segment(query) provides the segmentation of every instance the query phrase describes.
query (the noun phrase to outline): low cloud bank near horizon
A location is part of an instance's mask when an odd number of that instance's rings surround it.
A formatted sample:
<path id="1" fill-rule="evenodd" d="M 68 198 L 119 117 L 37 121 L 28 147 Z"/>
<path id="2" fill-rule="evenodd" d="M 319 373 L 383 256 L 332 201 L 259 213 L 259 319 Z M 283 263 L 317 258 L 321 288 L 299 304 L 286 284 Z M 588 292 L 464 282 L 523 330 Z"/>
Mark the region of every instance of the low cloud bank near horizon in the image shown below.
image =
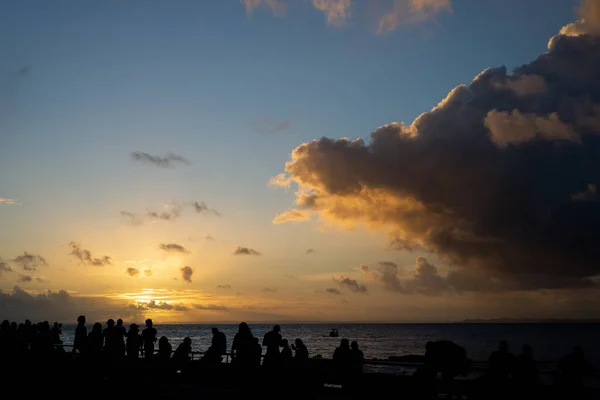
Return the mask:
<path id="1" fill-rule="evenodd" d="M 600 270 L 600 202 L 595 189 L 600 181 L 600 25 L 598 0 L 585 1 L 578 30 L 551 38 L 547 52 L 509 74 L 504 66 L 482 71 L 470 84 L 457 86 L 433 109 L 422 114 L 410 125 L 395 122 L 375 129 L 369 141 L 325 138 L 302 144 L 293 150 L 281 181 L 287 186 L 290 180 L 297 184 L 296 209 L 302 213 L 309 212 L 344 227 L 363 225 L 386 234 L 393 248 L 406 251 L 418 249 L 424 253 L 433 253 L 450 266 L 449 275 L 443 278 L 425 259 L 420 261 L 419 276 L 409 290 L 424 291 L 444 288 L 466 291 L 511 291 L 595 287 Z M 393 279 L 389 267 L 387 272 L 378 272 L 380 279 Z"/>

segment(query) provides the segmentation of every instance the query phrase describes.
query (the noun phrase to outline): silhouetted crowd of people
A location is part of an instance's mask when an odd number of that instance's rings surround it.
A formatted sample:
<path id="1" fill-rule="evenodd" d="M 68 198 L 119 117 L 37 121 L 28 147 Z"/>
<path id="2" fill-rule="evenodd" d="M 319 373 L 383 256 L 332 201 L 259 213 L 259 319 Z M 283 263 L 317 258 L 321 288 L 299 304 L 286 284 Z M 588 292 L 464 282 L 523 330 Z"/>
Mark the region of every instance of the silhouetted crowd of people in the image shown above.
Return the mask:
<path id="1" fill-rule="evenodd" d="M 94 323 L 88 333 L 85 315 L 77 318 L 72 353 L 65 352 L 61 337 L 63 325 L 55 321 L 52 326 L 48 321 L 33 323 L 28 320 L 19 324 L 5 320 L 0 325 L 0 358 L 20 357 L 24 354 L 42 357 L 50 355 L 60 355 L 73 356 L 79 359 L 114 364 L 147 361 L 172 365 L 183 365 L 192 359 L 192 341 L 188 336 L 174 349 L 167 336 L 160 336 L 151 319 L 147 319 L 143 329 L 133 322 L 127 329 L 121 319 L 109 319 L 104 326 L 98 322 Z M 241 322 L 231 344 L 231 363 L 235 370 L 249 376 L 258 369 L 276 374 L 285 369 L 306 370 L 309 365 L 309 351 L 301 338 L 297 338 L 291 343 L 282 336 L 280 326 L 276 325 L 259 340 L 246 322 Z M 527 344 L 523 345 L 521 354 L 515 355 L 510 352 L 506 341 L 501 341 L 497 350 L 489 356 L 487 372 L 475 380 L 474 388 L 486 394 L 480 397 L 472 393 L 469 398 L 535 398 L 541 385 L 538 365 L 533 356 L 533 348 Z M 465 376 L 469 373 L 471 365 L 464 348 L 451 341 L 440 340 L 427 342 L 423 365 L 415 372 L 413 382 L 421 398 L 437 398 L 439 383 L 450 384 L 459 376 Z M 567 397 L 574 395 L 584 398 L 586 377 L 596 376 L 595 370 L 586 359 L 581 346 L 575 346 L 572 353 L 566 356 L 559 362 L 554 381 L 557 391 L 563 390 Z M 365 360 L 357 342 L 343 338 L 332 356 L 332 371 L 336 381 L 351 389 L 360 382 Z M 214 326 L 210 346 L 199 360 L 200 365 L 219 365 L 227 355 L 227 336 Z"/>

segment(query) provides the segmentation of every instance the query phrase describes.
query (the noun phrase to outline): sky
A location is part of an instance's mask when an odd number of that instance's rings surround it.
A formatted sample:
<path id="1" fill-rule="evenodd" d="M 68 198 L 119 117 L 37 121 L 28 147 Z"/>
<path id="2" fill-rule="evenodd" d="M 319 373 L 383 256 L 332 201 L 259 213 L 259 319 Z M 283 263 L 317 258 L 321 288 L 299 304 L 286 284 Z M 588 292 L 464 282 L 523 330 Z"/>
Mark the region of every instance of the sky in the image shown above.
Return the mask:
<path id="1" fill-rule="evenodd" d="M 159 323 L 274 321 L 446 322 L 477 318 L 599 318 L 600 208 L 596 195 L 600 166 L 600 0 L 538 0 L 259 0 L 163 1 L 151 0 L 53 1 L 3 1 L 0 12 L 0 318 L 75 321 L 80 313 L 92 320 L 116 318 L 139 322 L 148 317 Z"/>

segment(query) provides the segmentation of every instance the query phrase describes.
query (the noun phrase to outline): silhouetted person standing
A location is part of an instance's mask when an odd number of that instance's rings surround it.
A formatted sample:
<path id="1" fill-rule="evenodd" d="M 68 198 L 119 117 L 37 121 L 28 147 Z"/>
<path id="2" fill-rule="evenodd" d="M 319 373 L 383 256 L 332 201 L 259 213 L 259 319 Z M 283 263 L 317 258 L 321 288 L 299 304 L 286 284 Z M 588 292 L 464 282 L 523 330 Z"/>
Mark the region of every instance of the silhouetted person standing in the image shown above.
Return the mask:
<path id="1" fill-rule="evenodd" d="M 106 323 L 107 327 L 103 330 L 104 342 L 104 349 L 105 355 L 107 359 L 113 359 L 116 353 L 116 335 L 115 322 L 113 319 L 109 319 Z"/>
<path id="2" fill-rule="evenodd" d="M 340 340 L 340 346 L 335 349 L 333 356 L 333 360 L 334 370 L 338 380 L 343 386 L 347 386 L 349 373 L 351 371 L 352 357 L 352 352 L 350 348 L 349 340 L 345 338 Z"/>
<path id="3" fill-rule="evenodd" d="M 279 365 L 280 357 L 280 348 L 283 340 L 280 332 L 281 330 L 279 325 L 275 325 L 271 331 L 267 332 L 264 336 L 262 344 L 266 349 L 265 358 L 264 356 L 263 366 L 268 367 L 273 367 Z"/>
<path id="4" fill-rule="evenodd" d="M 73 352 L 78 351 L 83 356 L 86 352 L 87 348 L 86 343 L 87 345 L 87 335 L 86 318 L 84 315 L 80 315 L 77 319 L 78 323 L 76 327 L 73 345 Z"/>
<path id="5" fill-rule="evenodd" d="M 141 337 L 139 333 L 139 326 L 133 322 L 130 326 L 129 330 L 126 335 L 127 358 L 131 360 L 135 360 L 138 358 L 139 354 L 141 341 Z"/>
<path id="6" fill-rule="evenodd" d="M 102 330 L 102 326 L 98 321 L 93 325 L 92 329 L 88 335 L 88 346 L 87 351 L 88 349 L 89 354 L 92 358 L 97 359 L 101 356 L 103 348 L 104 342 L 104 338 Z"/>
<path id="7" fill-rule="evenodd" d="M 115 354 L 118 359 L 122 359 L 125 355 L 126 348 L 125 339 L 127 332 L 122 319 L 118 319 L 115 328 Z"/>
<path id="8" fill-rule="evenodd" d="M 238 331 L 234 337 L 232 345 L 232 362 L 238 366 L 244 368 L 248 368 L 252 366 L 254 359 L 255 351 L 255 342 L 254 337 L 247 323 L 243 322 L 238 325 Z"/>
<path id="9" fill-rule="evenodd" d="M 500 341 L 498 350 L 492 353 L 488 359 L 488 363 L 490 375 L 493 379 L 499 382 L 506 382 L 509 378 L 514 366 L 516 356 L 508 351 L 508 343 L 505 341 Z"/>
<path id="10" fill-rule="evenodd" d="M 516 358 L 511 378 L 513 387 L 518 398 L 528 399 L 535 398 L 535 393 L 534 392 L 539 383 L 539 374 L 537 364 L 532 356 L 533 352 L 531 346 L 525 344 L 522 349 L 522 353 Z"/>
<path id="11" fill-rule="evenodd" d="M 153 327 L 153 323 L 151 319 L 147 319 L 145 322 L 146 328 L 142 332 L 141 336 L 142 340 L 144 356 L 146 359 L 150 359 L 153 355 L 154 351 L 154 344 L 157 340 L 157 330 Z"/>

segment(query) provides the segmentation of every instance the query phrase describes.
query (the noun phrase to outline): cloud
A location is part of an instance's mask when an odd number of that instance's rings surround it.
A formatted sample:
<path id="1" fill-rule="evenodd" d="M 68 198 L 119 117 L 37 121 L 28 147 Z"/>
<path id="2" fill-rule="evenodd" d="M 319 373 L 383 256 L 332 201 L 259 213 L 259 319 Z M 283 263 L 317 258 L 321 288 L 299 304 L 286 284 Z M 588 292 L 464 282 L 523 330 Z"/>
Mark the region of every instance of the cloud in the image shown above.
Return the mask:
<path id="1" fill-rule="evenodd" d="M 274 16 L 281 17 L 286 15 L 287 11 L 287 7 L 283 0 L 241 0 L 241 2 L 245 7 L 248 15 L 252 15 L 253 11 L 260 6 L 265 6 L 270 9 Z"/>
<path id="2" fill-rule="evenodd" d="M 188 251 L 184 246 L 174 243 L 162 243 L 158 245 L 161 250 L 163 250 L 169 252 L 189 253 L 189 249 Z"/>
<path id="3" fill-rule="evenodd" d="M 191 267 L 187 266 L 180 268 L 180 270 L 182 279 L 187 282 L 190 283 L 192 283 L 192 279 L 191 278 L 194 272 L 194 271 Z"/>
<path id="4" fill-rule="evenodd" d="M 40 283 L 45 283 L 48 281 L 44 279 L 39 277 L 36 277 L 35 280 Z"/>
<path id="5" fill-rule="evenodd" d="M 20 267 L 26 271 L 36 271 L 39 266 L 46 266 L 47 264 L 46 260 L 42 257 L 38 255 L 30 254 L 24 251 L 23 255 L 18 256 L 10 261 Z"/>
<path id="6" fill-rule="evenodd" d="M 287 222 L 294 221 L 298 222 L 305 221 L 310 219 L 310 213 L 304 210 L 292 210 L 285 212 L 278 215 L 273 219 L 273 224 L 279 224 Z"/>
<path id="7" fill-rule="evenodd" d="M 78 243 L 72 241 L 68 244 L 71 249 L 71 253 L 70 254 L 78 259 L 84 264 L 98 266 L 102 266 L 111 265 L 111 257 L 107 256 L 93 257 L 90 251 L 86 249 L 82 249 Z"/>
<path id="8" fill-rule="evenodd" d="M 572 36 L 576 36 L 588 34 L 592 34 L 596 35 L 600 34 L 600 1 L 596 0 L 583 0 L 579 9 L 580 19 L 563 27 L 560 31 L 560 35 Z M 551 46 L 554 39 L 553 37 L 548 45 Z"/>
<path id="9" fill-rule="evenodd" d="M 156 156 L 143 152 L 132 152 L 131 155 L 134 160 L 154 165 L 158 167 L 165 168 L 172 167 L 175 163 L 186 164 L 191 164 L 188 160 L 183 157 L 173 153 L 169 153 L 164 157 Z"/>
<path id="10" fill-rule="evenodd" d="M 28 75 L 31 71 L 31 67 L 29 66 L 24 66 L 19 69 L 19 74 L 23 76 L 24 76 Z"/>
<path id="11" fill-rule="evenodd" d="M 140 269 L 132 267 L 128 267 L 125 272 L 127 274 L 130 276 L 135 277 L 139 276 L 140 272 L 141 272 Z"/>
<path id="12" fill-rule="evenodd" d="M 227 307 L 221 305 L 209 304 L 203 305 L 205 304 L 193 304 L 193 307 L 198 310 L 209 311 L 228 311 Z"/>
<path id="13" fill-rule="evenodd" d="M 151 300 L 147 302 L 138 302 L 134 304 L 130 304 L 130 308 L 138 310 L 147 310 L 156 309 L 170 311 L 187 311 L 190 309 L 183 304 L 179 303 L 170 303 L 163 301 L 159 301 Z"/>
<path id="14" fill-rule="evenodd" d="M 379 22 L 377 33 L 384 34 L 393 31 L 402 25 L 406 25 L 418 23 L 431 19 L 441 12 L 446 11 L 451 11 L 451 0 L 395 0 L 393 8 L 382 16 Z"/>
<path id="15" fill-rule="evenodd" d="M 262 254 L 261 253 L 253 249 L 245 247 L 240 246 L 239 245 L 233 253 L 233 255 L 244 255 L 259 256 Z"/>
<path id="16" fill-rule="evenodd" d="M 213 241 L 216 239 L 213 236 L 209 235 L 208 234 L 205 238 L 205 240 L 209 241 Z"/>
<path id="17" fill-rule="evenodd" d="M 275 134 L 280 133 L 291 128 L 291 121 L 285 121 L 275 122 L 270 119 L 266 117 L 262 117 L 264 118 L 259 119 L 255 125 L 255 130 L 259 133 L 265 135 L 271 135 Z"/>
<path id="18" fill-rule="evenodd" d="M 336 283 L 341 287 L 345 288 L 355 293 L 367 293 L 368 289 L 366 285 L 360 283 L 356 280 L 351 279 L 343 276 L 342 275 L 339 279 L 335 278 L 332 280 Z"/>
<path id="19" fill-rule="evenodd" d="M 325 292 L 335 295 L 341 295 L 341 291 L 335 288 L 328 288 L 324 290 L 327 291 Z"/>
<path id="20" fill-rule="evenodd" d="M 326 15 L 327 23 L 336 26 L 343 26 L 350 19 L 352 14 L 351 11 L 353 0 L 312 0 L 312 4 L 317 10 L 321 11 Z"/>
<path id="21" fill-rule="evenodd" d="M 306 250 L 305 254 L 311 254 L 316 252 L 316 250 L 311 248 L 310 248 Z"/>
<path id="22" fill-rule="evenodd" d="M 468 85 L 460 85 L 430 111 L 423 113 L 410 125 L 395 122 L 375 129 L 368 141 L 323 138 L 302 144 L 295 149 L 285 168 L 286 176 L 297 184 L 296 207 L 317 214 L 319 218 L 347 228 L 362 226 L 387 234 L 393 248 L 434 253 L 450 267 L 453 279 L 474 290 L 531 290 L 595 286 L 594 279 L 600 272 L 600 202 L 573 200 L 572 196 L 600 183 L 600 122 L 600 37 L 593 35 L 568 36 L 558 35 L 547 52 L 509 74 L 505 67 L 484 70 Z M 537 76 L 546 83 L 544 90 L 532 90 L 529 95 L 505 89 L 524 77 Z"/>
<path id="23" fill-rule="evenodd" d="M 281 173 L 273 177 L 269 180 L 269 185 L 272 186 L 285 187 L 287 188 L 291 186 L 292 180 L 287 177 L 284 173 Z"/>
<path id="24" fill-rule="evenodd" d="M 32 282 L 33 278 L 32 276 L 28 275 L 19 275 L 18 282 L 23 283 L 28 283 Z"/>
<path id="25" fill-rule="evenodd" d="M 13 205 L 18 203 L 18 200 L 14 199 L 12 199 L 0 197 L 0 204 L 2 204 Z"/>
<path id="26" fill-rule="evenodd" d="M 456 280 L 453 274 L 444 277 L 439 274 L 437 267 L 430 263 L 423 257 L 418 256 L 416 259 L 414 270 L 407 278 L 400 278 L 397 264 L 390 262 L 380 262 L 377 271 L 372 271 L 367 265 L 361 265 L 360 269 L 364 273 L 366 277 L 378 283 L 387 291 L 405 294 L 413 294 L 417 293 L 427 295 L 438 295 L 447 292 L 451 290 L 457 292 L 465 290 L 470 290 L 469 282 L 465 282 L 461 280 L 460 276 Z"/>
<path id="27" fill-rule="evenodd" d="M 218 287 L 216 288 L 221 289 L 231 289 L 232 286 L 229 284 L 221 284 L 216 286 Z"/>
<path id="28" fill-rule="evenodd" d="M 262 289 L 262 292 L 265 293 L 273 293 L 277 292 L 277 290 L 279 289 L 275 288 L 266 287 Z"/>
<path id="29" fill-rule="evenodd" d="M 192 203 L 192 205 L 197 213 L 210 213 L 219 216 L 221 215 L 217 210 L 209 208 L 206 204 L 205 202 L 200 202 L 196 201 Z"/>
<path id="30" fill-rule="evenodd" d="M 45 320 L 52 321 L 74 322 L 78 315 L 86 315 L 89 321 L 105 321 L 109 318 L 122 318 L 129 321 L 138 320 L 143 320 L 143 313 L 129 309 L 127 303 L 110 299 L 105 297 L 73 296 L 65 290 L 60 290 L 56 292 L 50 290 L 40 293 L 28 292 L 16 285 L 11 292 L 0 292 L 0 315 L 5 319 L 22 322 L 26 319 L 36 322 Z"/>
<path id="31" fill-rule="evenodd" d="M 4 272 L 13 272 L 13 271 L 9 264 L 6 262 L 0 259 L 0 275 L 1 277 Z"/>
<path id="32" fill-rule="evenodd" d="M 137 226 L 142 225 L 143 223 L 143 219 L 139 216 L 133 213 L 126 211 L 121 211 L 121 215 L 125 217 L 132 225 Z"/>

